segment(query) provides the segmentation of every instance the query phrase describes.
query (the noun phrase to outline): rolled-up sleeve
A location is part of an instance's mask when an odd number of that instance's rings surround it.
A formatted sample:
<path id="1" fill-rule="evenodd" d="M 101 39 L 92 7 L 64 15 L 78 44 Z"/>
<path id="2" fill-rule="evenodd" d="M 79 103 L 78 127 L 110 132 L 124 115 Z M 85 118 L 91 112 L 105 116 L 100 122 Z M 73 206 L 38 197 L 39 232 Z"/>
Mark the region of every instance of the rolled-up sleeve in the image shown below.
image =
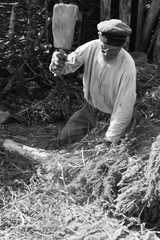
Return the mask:
<path id="1" fill-rule="evenodd" d="M 80 67 L 84 64 L 89 52 L 91 47 L 90 43 L 85 43 L 85 44 L 77 48 L 74 52 L 70 53 L 67 57 L 67 62 L 66 60 L 65 67 L 63 73 L 64 74 L 66 74 L 74 72 Z"/>
<path id="2" fill-rule="evenodd" d="M 126 75 L 121 84 L 120 85 L 117 96 L 111 116 L 110 123 L 109 127 L 105 135 L 105 140 L 108 141 L 113 142 L 120 138 L 123 134 L 129 124 L 131 120 L 135 103 L 136 99 L 136 74 L 134 75 Z"/>

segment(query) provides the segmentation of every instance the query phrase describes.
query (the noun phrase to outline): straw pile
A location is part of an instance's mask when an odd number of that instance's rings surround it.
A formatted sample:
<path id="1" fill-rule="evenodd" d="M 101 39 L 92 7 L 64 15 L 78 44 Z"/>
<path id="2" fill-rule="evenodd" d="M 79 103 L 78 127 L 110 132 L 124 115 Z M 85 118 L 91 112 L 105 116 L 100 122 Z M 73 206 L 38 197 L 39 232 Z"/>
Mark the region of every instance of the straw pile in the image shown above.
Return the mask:
<path id="1" fill-rule="evenodd" d="M 160 183 L 159 170 L 160 122 L 159 118 L 160 90 L 159 84 L 160 82 L 160 70 L 157 66 L 148 64 L 148 65 L 137 66 L 137 70 L 138 86 L 137 91 L 138 97 L 133 118 L 131 123 L 127 130 L 126 137 L 117 143 L 108 148 L 100 146 L 98 149 L 98 139 L 104 136 L 97 134 L 96 130 L 91 133 L 73 148 L 74 151 L 68 155 L 67 160 L 62 162 L 64 176 L 70 176 L 67 180 L 66 189 L 73 197 L 76 202 L 82 204 L 88 201 L 91 202 L 97 198 L 109 206 L 118 214 L 122 214 L 130 218 L 135 217 L 141 221 L 146 221 L 149 227 L 158 226 L 159 210 L 159 187 Z"/>
<path id="2" fill-rule="evenodd" d="M 111 203 L 117 213 L 126 215 L 128 217 L 135 217 L 146 222 L 150 226 L 158 224 L 159 212 L 159 188 L 160 182 L 159 171 L 160 121 L 159 119 L 160 115 L 159 109 L 160 101 L 160 68 L 154 65 L 148 64 L 147 65 L 137 66 L 137 70 L 138 86 L 137 91 L 138 97 L 132 122 L 127 130 L 126 136 L 121 142 L 114 145 L 109 149 L 104 148 L 97 149 L 97 143 L 95 140 L 98 136 L 90 135 L 84 142 L 83 151 L 83 156 L 86 161 L 84 165 L 76 176 L 72 179 L 71 183 L 67 186 L 69 191 L 79 203 L 83 203 L 89 199 L 90 201 L 98 197 L 99 198 Z"/>
<path id="3" fill-rule="evenodd" d="M 160 134 L 160 125 L 158 108 L 160 100 L 160 90 L 159 86 L 160 80 L 160 70 L 157 66 L 148 64 L 149 65 L 137 66 L 138 75 L 138 87 L 137 89 L 138 97 L 133 118 L 131 123 L 127 130 L 125 138 L 108 148 L 100 144 L 104 133 L 99 133 L 99 129 L 103 126 L 103 122 L 80 142 L 72 145 L 65 149 L 60 149 L 53 152 L 53 159 L 38 163 L 18 158 L 18 156 L 8 156 L 3 160 L 4 156 L 3 149 L 0 153 L 1 161 L 2 188 L 1 191 L 6 202 L 12 202 L 12 193 L 16 190 L 17 194 L 22 194 L 19 190 L 21 186 L 24 191 L 24 201 L 27 189 L 33 188 L 36 183 L 35 192 L 41 194 L 40 198 L 45 196 L 49 206 L 53 205 L 50 196 L 54 199 L 54 192 L 60 191 L 68 205 L 66 206 L 69 210 L 69 201 L 79 206 L 86 206 L 97 202 L 102 208 L 106 212 L 119 217 L 128 224 L 144 222 L 150 227 L 159 228 L 159 208 L 160 198 L 159 193 L 160 179 L 159 175 L 160 167 L 159 158 Z M 38 127 L 35 131 L 33 145 L 48 150 L 53 150 L 53 142 L 54 136 L 53 125 L 42 127 Z M 28 145 L 32 135 L 29 133 L 29 129 L 23 134 L 24 129 L 19 125 L 15 125 L 10 135 L 14 140 L 22 143 Z M 12 207 L 10 209 L 6 203 L 6 208 L 8 212 L 8 217 L 2 207 L 2 212 L 4 216 L 3 227 L 9 226 Z M 34 206 L 37 207 L 35 212 L 36 218 L 35 224 L 39 230 L 41 228 L 37 219 L 43 219 L 38 217 L 42 215 L 39 211 L 39 207 L 35 201 Z M 8 184 L 12 192 L 5 192 L 3 185 Z M 27 214 L 32 220 L 32 213 L 28 207 Z M 14 223 L 19 224 L 19 220 L 15 216 Z M 29 190 L 33 195 L 33 203 L 35 197 L 34 192 Z M 57 207 L 59 213 L 59 200 L 57 200 Z M 5 129 L 1 129 L 2 135 L 5 134 Z M 54 234 L 59 230 L 60 226 L 59 224 L 57 230 L 54 230 Z M 78 105 L 83 102 L 77 100 Z M 53 220 L 49 223 L 53 226 Z M 3 206 L 3 202 L 1 200 L 0 204 Z M 26 213 L 22 210 L 24 217 Z M 41 208 L 44 203 L 41 202 Z M 46 220 L 48 215 L 46 211 Z M 45 187 L 46 193 L 43 192 Z M 19 213 L 17 209 L 17 217 Z"/>

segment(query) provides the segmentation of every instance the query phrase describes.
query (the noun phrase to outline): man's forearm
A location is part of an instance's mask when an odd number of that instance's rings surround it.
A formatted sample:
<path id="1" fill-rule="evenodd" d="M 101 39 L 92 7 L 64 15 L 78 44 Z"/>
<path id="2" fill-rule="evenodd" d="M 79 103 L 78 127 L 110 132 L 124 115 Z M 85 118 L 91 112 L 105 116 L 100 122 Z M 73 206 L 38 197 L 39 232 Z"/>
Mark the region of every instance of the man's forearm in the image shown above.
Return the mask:
<path id="1" fill-rule="evenodd" d="M 126 129 L 130 122 L 131 121 L 127 121 L 127 122 L 115 124 L 112 123 L 109 127 L 105 135 L 105 141 L 114 142 L 120 138 L 122 136 L 123 136 Z"/>

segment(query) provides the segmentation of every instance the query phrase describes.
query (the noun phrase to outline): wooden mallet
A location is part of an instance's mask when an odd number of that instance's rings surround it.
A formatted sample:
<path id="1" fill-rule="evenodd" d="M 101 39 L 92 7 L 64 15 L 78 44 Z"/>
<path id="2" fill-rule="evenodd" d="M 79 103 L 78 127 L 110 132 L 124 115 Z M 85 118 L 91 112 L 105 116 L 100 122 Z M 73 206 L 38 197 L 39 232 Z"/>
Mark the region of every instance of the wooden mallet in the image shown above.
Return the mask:
<path id="1" fill-rule="evenodd" d="M 55 4 L 53 9 L 52 26 L 52 30 L 54 42 L 54 46 L 55 48 L 60 50 L 61 51 L 67 52 L 70 50 L 71 50 L 74 34 L 75 28 L 78 12 L 78 6 L 73 4 L 69 4 L 59 3 L 60 4 Z"/>

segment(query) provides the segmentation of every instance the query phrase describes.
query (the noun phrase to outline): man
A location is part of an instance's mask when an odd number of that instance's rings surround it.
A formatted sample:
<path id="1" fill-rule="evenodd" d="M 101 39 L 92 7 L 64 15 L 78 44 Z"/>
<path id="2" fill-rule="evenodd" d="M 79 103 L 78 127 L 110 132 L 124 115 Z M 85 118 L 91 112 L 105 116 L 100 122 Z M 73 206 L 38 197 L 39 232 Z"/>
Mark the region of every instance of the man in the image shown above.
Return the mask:
<path id="1" fill-rule="evenodd" d="M 131 56 L 123 47 L 128 37 L 132 31 L 125 23 L 117 19 L 113 19 L 109 20 L 103 21 L 97 25 L 99 39 L 91 41 L 79 47 L 67 56 L 62 52 L 54 51 L 49 69 L 57 75 L 72 73 L 84 64 L 83 86 L 84 96 L 86 103 L 84 107 L 71 116 L 71 117 L 66 125 L 62 130 L 60 137 L 61 141 L 65 143 L 72 143 L 80 139 L 86 135 L 88 131 L 96 126 L 97 116 L 103 113 L 110 116 L 110 124 L 105 134 L 104 141 L 107 145 L 119 139 L 124 133 L 126 128 L 130 122 L 131 119 L 136 98 L 136 71 L 135 64 Z"/>

